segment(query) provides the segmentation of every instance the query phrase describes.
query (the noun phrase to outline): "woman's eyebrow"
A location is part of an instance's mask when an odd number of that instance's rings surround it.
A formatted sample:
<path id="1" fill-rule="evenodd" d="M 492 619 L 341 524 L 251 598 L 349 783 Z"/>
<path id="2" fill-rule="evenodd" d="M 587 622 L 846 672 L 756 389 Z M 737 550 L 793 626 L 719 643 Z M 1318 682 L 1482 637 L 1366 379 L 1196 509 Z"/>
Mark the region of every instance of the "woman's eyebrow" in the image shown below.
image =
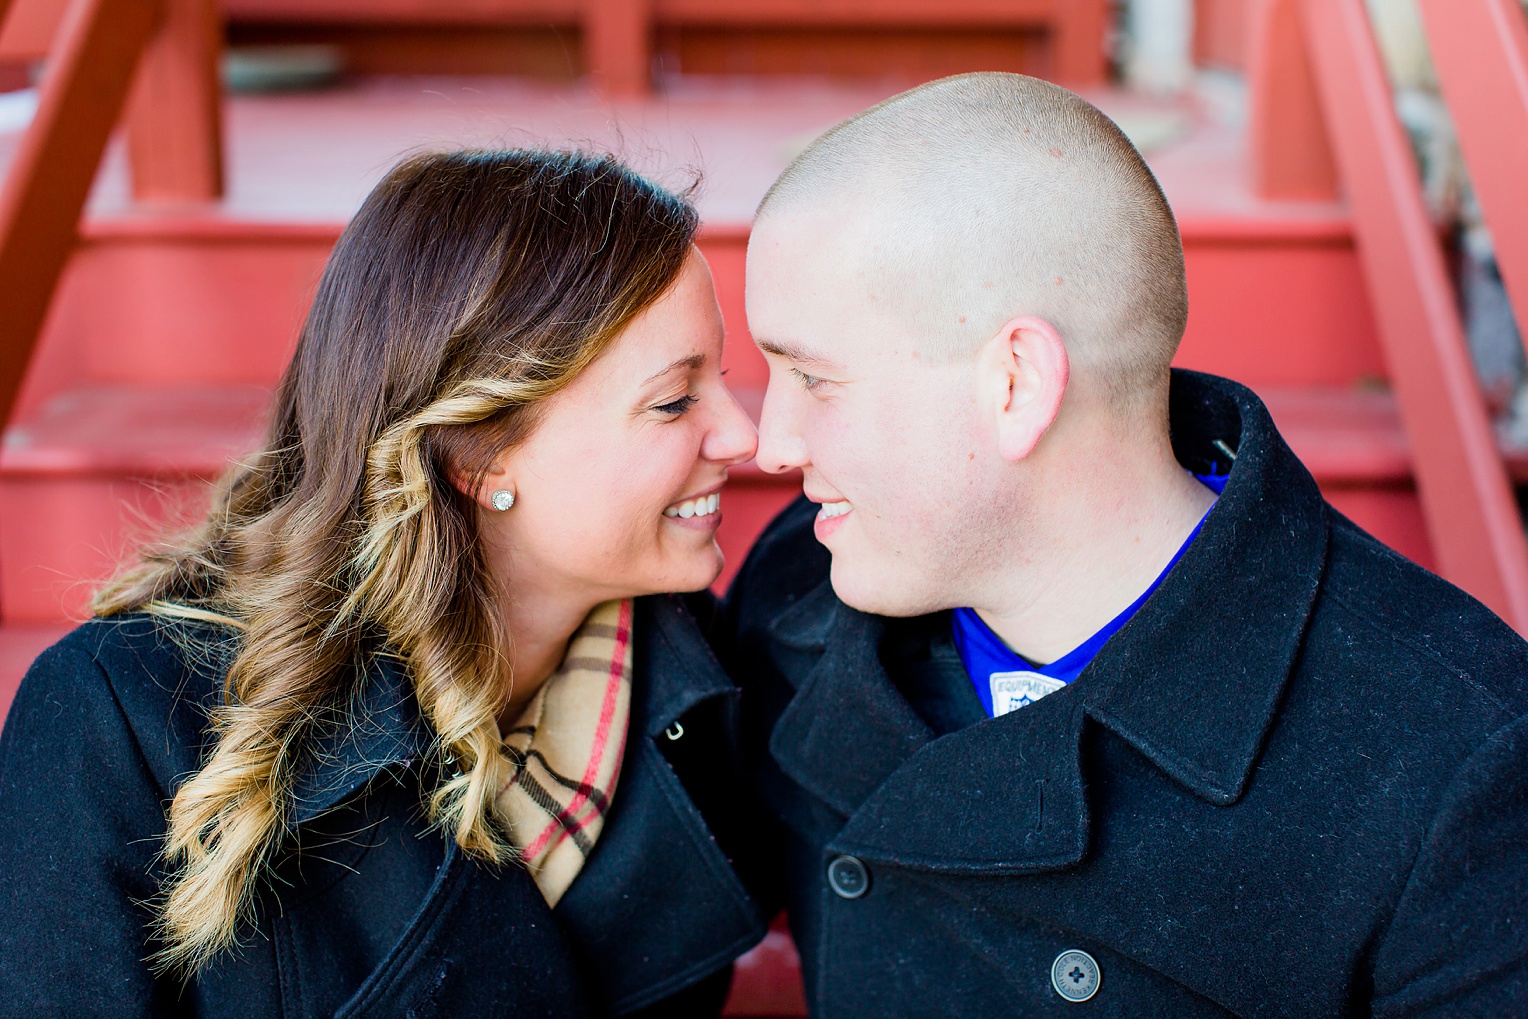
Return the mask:
<path id="1" fill-rule="evenodd" d="M 702 354 L 694 354 L 687 357 L 677 359 L 653 374 L 643 381 L 642 385 L 646 386 L 672 371 L 682 368 L 688 368 L 692 370 L 698 370 L 703 367 L 706 357 Z"/>

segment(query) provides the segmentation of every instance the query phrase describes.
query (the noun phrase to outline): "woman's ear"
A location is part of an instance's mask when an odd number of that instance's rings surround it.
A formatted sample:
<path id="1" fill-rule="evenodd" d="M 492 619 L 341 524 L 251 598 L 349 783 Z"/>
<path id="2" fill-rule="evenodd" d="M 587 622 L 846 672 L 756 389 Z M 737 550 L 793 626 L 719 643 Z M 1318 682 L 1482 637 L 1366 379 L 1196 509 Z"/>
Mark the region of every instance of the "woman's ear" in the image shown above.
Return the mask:
<path id="1" fill-rule="evenodd" d="M 982 347 L 979 364 L 983 401 L 995 422 L 999 453 L 1012 463 L 1028 457 L 1058 415 L 1069 380 L 1069 360 L 1065 346 L 1057 330 L 1048 321 L 1027 315 L 1009 321 Z"/>
<path id="2" fill-rule="evenodd" d="M 486 510 L 499 512 L 509 507 L 502 505 L 503 496 L 498 493 L 509 492 L 511 506 L 515 489 L 511 474 L 511 456 L 507 452 L 498 457 L 475 486 L 470 476 L 453 467 L 446 472 L 453 487 Z M 497 494 L 500 501 L 494 500 Z"/>

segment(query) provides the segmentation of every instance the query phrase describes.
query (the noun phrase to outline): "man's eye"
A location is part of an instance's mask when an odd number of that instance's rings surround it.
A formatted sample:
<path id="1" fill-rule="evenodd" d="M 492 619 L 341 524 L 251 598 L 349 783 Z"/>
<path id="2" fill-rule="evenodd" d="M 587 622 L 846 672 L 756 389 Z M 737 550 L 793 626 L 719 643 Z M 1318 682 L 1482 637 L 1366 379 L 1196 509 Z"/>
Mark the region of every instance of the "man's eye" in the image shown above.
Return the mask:
<path id="1" fill-rule="evenodd" d="M 672 402 L 654 407 L 660 412 L 675 416 L 684 414 L 700 399 L 695 396 L 688 394 Z"/>
<path id="2" fill-rule="evenodd" d="M 823 379 L 809 375 L 793 367 L 789 369 L 796 378 L 806 389 L 810 390 L 816 387 L 824 381 Z"/>

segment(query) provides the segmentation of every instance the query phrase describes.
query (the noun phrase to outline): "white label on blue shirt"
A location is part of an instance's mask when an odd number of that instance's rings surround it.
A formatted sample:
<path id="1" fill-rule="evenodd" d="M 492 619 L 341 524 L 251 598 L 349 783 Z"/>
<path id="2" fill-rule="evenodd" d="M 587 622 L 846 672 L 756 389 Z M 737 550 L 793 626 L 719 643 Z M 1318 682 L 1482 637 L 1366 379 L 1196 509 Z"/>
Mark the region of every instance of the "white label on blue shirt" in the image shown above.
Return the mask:
<path id="1" fill-rule="evenodd" d="M 1028 705 L 1065 686 L 1065 681 L 1030 671 L 993 672 L 989 679 L 992 696 L 993 716 L 997 717 Z"/>

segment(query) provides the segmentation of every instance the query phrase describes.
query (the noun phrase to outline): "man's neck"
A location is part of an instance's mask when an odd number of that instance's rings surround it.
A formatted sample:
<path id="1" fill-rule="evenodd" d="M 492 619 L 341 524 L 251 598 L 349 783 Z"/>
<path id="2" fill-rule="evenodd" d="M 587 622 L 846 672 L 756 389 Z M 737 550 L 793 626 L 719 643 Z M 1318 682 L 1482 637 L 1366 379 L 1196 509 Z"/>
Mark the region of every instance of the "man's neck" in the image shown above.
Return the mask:
<path id="1" fill-rule="evenodd" d="M 1013 558 L 1015 565 L 992 577 L 974 610 L 1010 648 L 1037 665 L 1049 664 L 1077 647 L 1130 606 L 1162 573 L 1216 499 L 1213 493 L 1173 460 L 1169 450 L 1162 456 L 1129 462 L 1136 469 L 1128 476 L 1102 471 L 1074 493 L 1075 498 L 1053 504 L 1063 512 L 1031 529 L 1024 554 Z"/>

